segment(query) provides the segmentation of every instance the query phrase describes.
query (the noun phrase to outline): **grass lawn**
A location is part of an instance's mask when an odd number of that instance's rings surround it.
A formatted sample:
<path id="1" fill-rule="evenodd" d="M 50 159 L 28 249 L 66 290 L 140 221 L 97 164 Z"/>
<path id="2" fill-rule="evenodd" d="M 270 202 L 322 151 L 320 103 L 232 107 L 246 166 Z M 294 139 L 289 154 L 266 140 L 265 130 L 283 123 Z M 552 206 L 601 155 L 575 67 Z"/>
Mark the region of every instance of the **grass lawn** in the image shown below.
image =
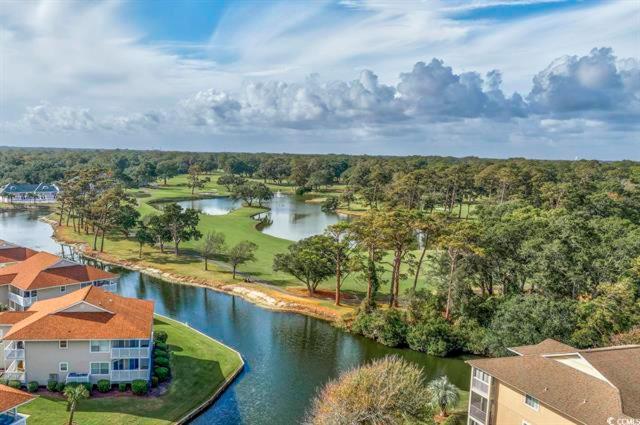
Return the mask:
<path id="1" fill-rule="evenodd" d="M 165 330 L 168 334 L 168 343 L 172 352 L 171 363 L 174 377 L 168 391 L 160 397 L 140 397 L 134 396 L 86 399 L 80 402 L 74 418 L 75 423 L 86 425 L 110 424 L 157 425 L 174 423 L 211 397 L 224 381 L 240 367 L 242 362 L 240 358 L 235 352 L 176 321 L 156 316 L 154 323 L 154 330 Z M 29 424 L 33 425 L 44 424 L 49 425 L 66 424 L 68 420 L 65 399 L 41 396 L 20 409 L 21 413 L 30 415 Z"/>
<path id="2" fill-rule="evenodd" d="M 302 284 L 288 274 L 273 272 L 272 265 L 275 254 L 284 252 L 292 242 L 262 233 L 255 228 L 257 222 L 251 217 L 264 210 L 257 208 L 242 207 L 227 214 L 215 216 L 200 214 L 199 230 L 204 234 L 215 230 L 225 234 L 227 245 L 231 246 L 243 240 L 249 240 L 258 246 L 256 253 L 257 261 L 241 265 L 238 270 L 258 280 L 284 288 L 292 287 L 303 288 Z M 224 257 L 209 265 L 209 271 L 205 271 L 198 253 L 202 241 L 191 241 L 181 244 L 182 255 L 177 257 L 170 252 L 162 253 L 157 248 L 145 247 L 142 259 L 138 258 L 138 245 L 135 241 L 123 239 L 120 235 L 115 234 L 109 236 L 105 242 L 105 254 L 171 273 L 203 280 L 227 283 L 234 282 L 230 269 L 224 262 Z M 186 176 L 178 176 L 169 180 L 166 186 L 159 183 L 158 187 L 131 191 L 137 198 L 140 212 L 144 216 L 160 213 L 155 204 L 159 202 L 185 200 L 194 197 L 202 198 L 229 195 L 225 188 L 217 184 L 218 174 L 213 174 L 209 182 L 193 196 L 186 184 Z M 352 275 L 343 282 L 343 291 L 362 298 L 366 292 L 366 284 Z M 59 228 L 59 233 L 67 240 L 81 240 L 92 246 L 93 236 L 73 233 L 72 228 Z M 334 290 L 334 279 L 329 279 L 319 287 L 326 290 Z M 412 286 L 413 276 L 401 282 L 401 292 Z M 378 292 L 383 296 L 389 293 L 389 285 L 383 284 Z M 320 304 L 332 309 L 330 300 L 316 300 Z M 279 190 L 293 192 L 293 187 L 277 186 Z M 418 287 L 426 287 L 425 278 L 421 276 Z M 426 259 L 423 270 L 431 266 Z M 387 273 L 381 277 L 385 279 L 389 277 Z M 172 247 L 167 245 L 167 250 L 171 251 Z M 244 278 L 238 276 L 238 281 Z M 294 293 L 299 294 L 299 289 Z"/>

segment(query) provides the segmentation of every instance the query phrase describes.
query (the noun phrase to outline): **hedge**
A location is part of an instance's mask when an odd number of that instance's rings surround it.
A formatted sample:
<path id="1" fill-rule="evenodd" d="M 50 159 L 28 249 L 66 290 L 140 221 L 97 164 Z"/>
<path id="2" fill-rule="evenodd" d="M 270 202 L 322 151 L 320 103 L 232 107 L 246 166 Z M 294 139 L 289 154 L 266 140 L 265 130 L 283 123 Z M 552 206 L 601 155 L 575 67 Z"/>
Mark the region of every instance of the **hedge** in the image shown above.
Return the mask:
<path id="1" fill-rule="evenodd" d="M 146 395 L 148 392 L 148 382 L 145 380 L 134 380 L 131 385 L 132 389 L 132 392 L 137 395 Z"/>
<path id="2" fill-rule="evenodd" d="M 106 379 L 102 379 L 97 381 L 97 387 L 98 391 L 102 393 L 106 393 L 110 391 L 111 389 L 111 384 L 110 380 Z"/>
<path id="3" fill-rule="evenodd" d="M 27 391 L 31 393 L 33 393 L 37 391 L 39 387 L 39 383 L 36 381 L 32 381 L 27 384 Z"/>

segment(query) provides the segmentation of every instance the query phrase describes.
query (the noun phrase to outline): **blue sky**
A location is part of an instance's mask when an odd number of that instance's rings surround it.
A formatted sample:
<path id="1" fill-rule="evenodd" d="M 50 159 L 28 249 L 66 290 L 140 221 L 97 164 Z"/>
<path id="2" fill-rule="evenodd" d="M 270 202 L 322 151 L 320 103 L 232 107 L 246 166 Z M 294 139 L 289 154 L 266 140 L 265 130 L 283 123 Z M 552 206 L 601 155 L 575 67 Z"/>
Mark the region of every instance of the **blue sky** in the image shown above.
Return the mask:
<path id="1" fill-rule="evenodd" d="M 633 0 L 605 1 L 521 0 L 475 0 L 385 1 L 381 0 L 289 1 L 135 1 L 80 2 L 42 1 L 5 3 L 0 13 L 0 145 L 106 147 L 153 149 L 367 153 L 550 158 L 640 159 L 640 2 Z"/>

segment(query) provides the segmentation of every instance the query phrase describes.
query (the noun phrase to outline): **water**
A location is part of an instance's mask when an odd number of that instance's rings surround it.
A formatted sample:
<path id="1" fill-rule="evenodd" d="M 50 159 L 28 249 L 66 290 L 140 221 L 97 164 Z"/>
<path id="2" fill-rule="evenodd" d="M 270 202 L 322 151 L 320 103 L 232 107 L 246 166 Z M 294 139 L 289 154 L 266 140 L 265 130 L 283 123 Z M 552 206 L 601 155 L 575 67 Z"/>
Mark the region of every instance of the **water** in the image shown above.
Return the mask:
<path id="1" fill-rule="evenodd" d="M 191 208 L 208 215 L 224 215 L 242 206 L 242 200 L 234 200 L 229 197 L 217 197 L 215 198 L 194 200 L 190 200 L 178 202 L 178 204 L 184 208 Z"/>
<path id="2" fill-rule="evenodd" d="M 459 359 L 442 359 L 406 350 L 391 349 L 366 339 L 343 332 L 320 320 L 296 314 L 275 312 L 260 308 L 241 299 L 203 288 L 172 284 L 140 273 L 115 267 L 111 270 L 120 274 L 119 293 L 125 296 L 155 300 L 157 312 L 182 321 L 240 351 L 246 362 L 246 369 L 214 405 L 193 421 L 194 424 L 295 424 L 302 420 L 313 396 L 323 384 L 343 371 L 372 359 L 389 354 L 397 354 L 422 366 L 430 378 L 447 375 L 454 384 L 468 390 L 469 368 Z M 61 247 L 49 238 L 51 232 L 46 224 L 35 221 L 40 213 L 26 212 L 0 213 L 0 238 L 58 253 Z"/>
<path id="3" fill-rule="evenodd" d="M 349 217 L 345 215 L 324 213 L 321 209 L 321 205 L 307 203 L 301 198 L 287 195 L 277 192 L 273 199 L 265 204 L 271 210 L 255 217 L 257 219 L 261 219 L 266 216 L 269 218 L 269 223 L 261 226 L 261 231 L 267 234 L 284 239 L 295 241 L 314 235 L 323 233 L 328 226 L 336 223 L 341 220 L 345 220 Z M 206 214 L 217 215 L 225 214 L 241 206 L 241 202 L 224 197 L 178 202 L 184 208 L 193 208 Z"/>

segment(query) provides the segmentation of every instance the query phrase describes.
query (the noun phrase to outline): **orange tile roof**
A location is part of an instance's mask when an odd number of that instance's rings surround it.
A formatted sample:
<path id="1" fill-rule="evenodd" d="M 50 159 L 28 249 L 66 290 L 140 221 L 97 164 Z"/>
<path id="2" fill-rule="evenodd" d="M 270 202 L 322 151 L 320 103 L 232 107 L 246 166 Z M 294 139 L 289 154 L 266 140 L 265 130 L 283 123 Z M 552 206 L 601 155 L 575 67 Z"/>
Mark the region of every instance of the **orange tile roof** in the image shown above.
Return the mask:
<path id="1" fill-rule="evenodd" d="M 6 244 L 6 243 L 0 240 L 0 263 L 9 263 L 23 261 L 29 258 L 38 252 L 28 248 Z"/>
<path id="2" fill-rule="evenodd" d="M 100 339 L 146 339 L 151 335 L 153 322 L 154 305 L 152 301 L 122 297 L 97 287 L 90 286 L 61 297 L 40 301 L 33 304 L 28 311 L 31 315 L 16 323 L 6 334 L 4 340 L 77 340 Z M 104 311 L 97 312 L 71 312 L 66 310 L 82 301 Z"/>
<path id="3" fill-rule="evenodd" d="M 32 400 L 36 397 L 35 396 L 20 390 L 9 387 L 5 385 L 0 384 L 0 413 L 4 412 L 19 406 Z"/>
<path id="4" fill-rule="evenodd" d="M 12 325 L 21 321 L 33 314 L 33 312 L 23 311 L 17 312 L 19 311 L 6 311 L 0 313 L 0 325 Z"/>
<path id="5" fill-rule="evenodd" d="M 44 252 L 40 252 L 23 261 L 0 269 L 0 285 L 8 283 L 23 290 L 34 290 L 46 288 L 104 279 L 112 279 L 117 276 L 94 267 L 71 262 L 60 257 Z"/>

